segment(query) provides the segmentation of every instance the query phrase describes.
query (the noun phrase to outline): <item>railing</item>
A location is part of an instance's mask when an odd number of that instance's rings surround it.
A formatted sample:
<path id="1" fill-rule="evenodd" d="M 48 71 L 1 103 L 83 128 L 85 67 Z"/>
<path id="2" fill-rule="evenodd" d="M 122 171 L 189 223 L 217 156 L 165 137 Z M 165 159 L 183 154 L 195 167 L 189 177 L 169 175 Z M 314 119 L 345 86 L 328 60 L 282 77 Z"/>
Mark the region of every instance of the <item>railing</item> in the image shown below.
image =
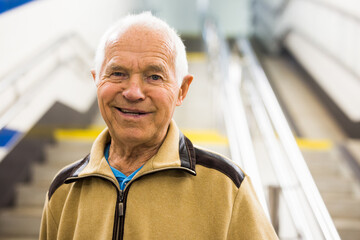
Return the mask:
<path id="1" fill-rule="evenodd" d="M 225 40 L 219 37 L 216 27 L 212 21 L 206 19 L 203 35 L 208 51 L 212 72 L 214 75 L 214 79 L 221 80 L 221 82 L 215 82 L 216 86 L 220 85 L 224 111 L 225 119 L 225 123 L 230 144 L 230 150 L 232 159 L 245 169 L 248 174 L 252 177 L 252 182 L 261 204 L 267 214 L 268 214 L 268 210 L 262 185 L 261 185 L 258 168 L 255 158 L 254 148 L 253 148 L 248 124 L 246 119 L 245 114 L 237 88 L 240 82 L 240 73 L 233 69 L 229 72 L 229 50 Z"/>
<path id="2" fill-rule="evenodd" d="M 307 239 L 319 239 L 313 224 L 316 223 L 319 227 L 320 232 L 324 239 L 340 239 L 336 229 L 317 188 L 304 159 L 297 145 L 294 137 L 273 91 L 266 76 L 261 67 L 250 45 L 245 39 L 237 43 L 246 61 L 244 68 L 247 68 L 250 74 L 247 89 L 251 98 L 251 104 L 259 127 L 264 137 L 274 169 L 278 178 L 282 193 L 290 210 L 293 220 L 300 235 Z M 307 213 L 308 209 L 312 211 Z"/>
<path id="3" fill-rule="evenodd" d="M 272 186 L 268 185 L 272 202 L 270 211 L 274 226 L 278 229 L 284 224 L 283 215 L 278 212 L 279 204 L 276 200 L 283 199 L 292 221 L 286 222 L 287 226 L 292 225 L 295 233 L 291 232 L 293 239 L 340 239 L 322 199 L 293 136 L 285 117 L 265 75 L 253 52 L 250 44 L 246 41 L 239 41 L 236 45 L 240 51 L 241 55 L 231 54 L 225 41 L 219 34 L 215 24 L 208 20 L 204 31 L 204 35 L 211 66 L 215 79 L 221 79 L 217 86 L 224 96 L 224 116 L 228 134 L 232 159 L 240 163 L 251 177 L 256 191 L 266 212 L 267 206 L 262 184 L 254 151 L 254 146 L 249 124 L 245 115 L 251 111 L 254 117 L 267 151 L 269 160 L 273 168 L 273 173 L 277 179 L 278 185 Z M 246 104 L 251 108 L 248 110 Z"/>
<path id="4" fill-rule="evenodd" d="M 88 46 L 78 34 L 71 33 L 63 36 L 34 56 L 22 63 L 8 74 L 1 78 L 0 79 L 0 98 L 2 102 L 0 109 L 0 130 L 7 126 L 15 116 L 27 106 L 36 95 L 40 92 L 42 88 L 48 84 L 48 75 L 53 72 L 58 68 L 69 63 L 74 59 L 78 60 L 88 68 L 91 66 L 92 52 L 91 48 Z M 13 148 L 25 133 L 17 134 L 17 141 L 12 144 Z M 71 51 L 65 47 L 72 44 Z M 0 157 L 0 162 L 5 155 L 2 154 Z M 8 153 L 11 149 L 11 147 L 6 149 Z"/>

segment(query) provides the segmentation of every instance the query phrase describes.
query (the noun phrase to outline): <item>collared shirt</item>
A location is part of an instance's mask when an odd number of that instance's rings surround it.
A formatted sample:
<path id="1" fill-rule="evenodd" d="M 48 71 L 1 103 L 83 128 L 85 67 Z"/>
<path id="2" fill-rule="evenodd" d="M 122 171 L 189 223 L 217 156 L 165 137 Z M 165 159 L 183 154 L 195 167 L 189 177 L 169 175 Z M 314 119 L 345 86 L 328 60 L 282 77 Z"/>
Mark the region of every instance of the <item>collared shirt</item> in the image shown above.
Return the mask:
<path id="1" fill-rule="evenodd" d="M 119 183 L 120 189 L 123 190 L 125 189 L 125 187 L 129 181 L 133 180 L 132 179 L 135 175 L 143 166 L 142 166 L 132 173 L 131 175 L 127 176 L 120 171 L 113 167 L 109 164 L 110 167 L 114 175 L 118 181 Z M 109 153 L 111 143 L 108 143 L 104 151 L 104 155 L 108 163 Z"/>

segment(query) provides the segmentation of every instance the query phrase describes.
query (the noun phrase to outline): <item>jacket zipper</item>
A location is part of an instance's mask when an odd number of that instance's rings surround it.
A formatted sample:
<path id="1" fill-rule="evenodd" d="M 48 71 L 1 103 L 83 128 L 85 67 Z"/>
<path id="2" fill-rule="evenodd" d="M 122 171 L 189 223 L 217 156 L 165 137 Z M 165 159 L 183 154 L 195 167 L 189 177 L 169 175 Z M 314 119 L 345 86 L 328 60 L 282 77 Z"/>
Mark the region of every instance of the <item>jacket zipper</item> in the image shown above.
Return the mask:
<path id="1" fill-rule="evenodd" d="M 125 211 L 125 204 L 124 199 L 126 198 L 125 194 L 126 194 L 125 190 L 120 190 L 119 197 L 118 207 L 119 211 L 119 220 L 118 218 L 119 223 L 118 234 L 117 238 L 119 239 L 123 239 L 124 229 Z"/>
<path id="2" fill-rule="evenodd" d="M 122 238 L 121 235 L 122 230 L 123 232 L 124 210 L 124 201 L 123 203 L 124 197 L 123 190 L 119 190 L 118 195 L 117 203 L 117 207 L 115 215 L 116 219 L 116 224 L 115 222 L 116 229 L 114 239 L 118 240 Z"/>
<path id="3" fill-rule="evenodd" d="M 137 180 L 144 176 L 152 174 L 158 172 L 173 169 L 180 169 L 185 170 L 189 172 L 194 175 L 196 175 L 196 171 L 190 170 L 186 168 L 180 167 L 175 167 L 177 168 L 170 167 L 172 168 L 165 168 L 151 171 L 135 177 L 126 185 L 124 190 L 119 190 L 119 198 L 118 196 L 116 219 L 117 222 L 115 226 L 117 227 L 115 239 L 117 240 L 121 240 L 123 239 L 124 231 L 124 222 L 125 216 L 126 202 L 127 194 L 132 183 Z"/>

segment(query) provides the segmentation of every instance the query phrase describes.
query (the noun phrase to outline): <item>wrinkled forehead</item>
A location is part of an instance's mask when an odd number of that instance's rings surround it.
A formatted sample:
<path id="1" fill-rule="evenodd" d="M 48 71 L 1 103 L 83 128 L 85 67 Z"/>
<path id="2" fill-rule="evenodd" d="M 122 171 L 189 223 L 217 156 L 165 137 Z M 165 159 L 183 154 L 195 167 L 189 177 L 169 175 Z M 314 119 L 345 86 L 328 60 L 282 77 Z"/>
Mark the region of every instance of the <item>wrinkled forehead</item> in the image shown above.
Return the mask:
<path id="1" fill-rule="evenodd" d="M 170 64 L 174 67 L 175 59 L 175 44 L 172 40 L 168 33 L 162 29 L 144 26 L 133 26 L 115 35 L 111 36 L 107 42 L 105 50 L 105 56 L 111 55 L 116 51 L 125 51 L 137 53 L 152 52 L 162 55 L 167 58 Z"/>

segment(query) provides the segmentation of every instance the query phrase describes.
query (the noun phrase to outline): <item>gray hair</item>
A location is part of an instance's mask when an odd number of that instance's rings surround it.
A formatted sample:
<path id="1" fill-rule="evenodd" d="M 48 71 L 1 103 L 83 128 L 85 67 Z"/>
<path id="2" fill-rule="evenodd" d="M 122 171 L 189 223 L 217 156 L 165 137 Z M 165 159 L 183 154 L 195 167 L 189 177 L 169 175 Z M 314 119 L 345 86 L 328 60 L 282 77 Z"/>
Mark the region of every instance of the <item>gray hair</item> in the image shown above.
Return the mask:
<path id="1" fill-rule="evenodd" d="M 188 64 L 186 56 L 186 52 L 185 47 L 181 39 L 174 29 L 170 27 L 167 23 L 160 19 L 154 16 L 149 12 L 142 12 L 144 13 L 133 15 L 129 15 L 121 19 L 111 26 L 105 33 L 102 37 L 96 51 L 95 58 L 95 69 L 96 77 L 95 82 L 97 86 L 100 82 L 100 73 L 105 57 L 105 52 L 106 44 L 110 41 L 116 40 L 118 38 L 128 29 L 133 26 L 138 25 L 143 26 L 147 28 L 156 30 L 160 30 L 166 33 L 172 43 L 174 47 L 173 52 L 174 52 L 175 66 L 175 75 L 179 86 L 181 86 L 183 78 L 188 74 Z"/>

